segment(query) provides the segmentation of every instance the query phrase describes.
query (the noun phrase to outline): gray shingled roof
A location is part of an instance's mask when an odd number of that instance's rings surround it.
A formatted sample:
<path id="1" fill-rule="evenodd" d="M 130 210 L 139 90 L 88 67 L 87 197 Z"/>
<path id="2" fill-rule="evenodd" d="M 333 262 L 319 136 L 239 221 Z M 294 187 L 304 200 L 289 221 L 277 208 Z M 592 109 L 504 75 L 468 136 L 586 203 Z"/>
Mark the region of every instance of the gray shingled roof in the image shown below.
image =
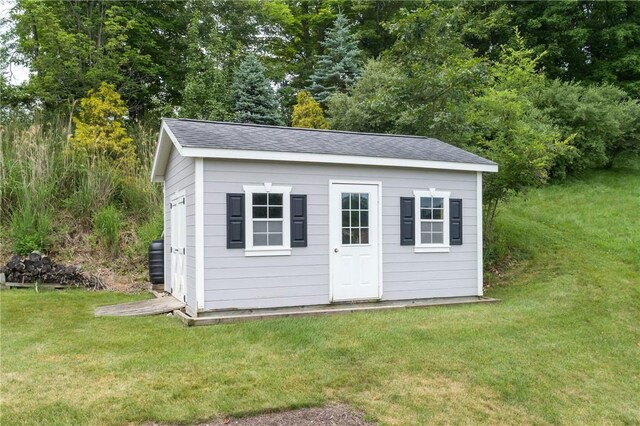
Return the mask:
<path id="1" fill-rule="evenodd" d="M 183 147 L 306 153 L 389 158 L 467 163 L 490 165 L 496 164 L 491 161 L 436 139 L 413 136 L 335 131 L 220 122 L 214 122 L 184 119 L 163 119 Z"/>

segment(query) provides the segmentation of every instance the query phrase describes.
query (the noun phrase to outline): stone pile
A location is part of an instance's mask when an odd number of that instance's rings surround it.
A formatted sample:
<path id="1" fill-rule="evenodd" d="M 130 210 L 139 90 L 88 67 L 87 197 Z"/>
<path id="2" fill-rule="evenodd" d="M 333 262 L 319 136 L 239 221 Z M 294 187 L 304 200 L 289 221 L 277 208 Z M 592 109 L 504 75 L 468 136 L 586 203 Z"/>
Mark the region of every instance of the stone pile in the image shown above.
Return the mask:
<path id="1" fill-rule="evenodd" d="M 61 284 L 99 288 L 103 287 L 102 283 L 97 277 L 84 273 L 81 267 L 73 265 L 66 265 L 54 263 L 49 256 L 43 255 L 38 252 L 33 252 L 24 258 L 16 255 L 12 256 L 6 264 L 0 266 L 0 274 L 4 274 L 4 279 L 10 283 L 32 283 L 36 282 L 48 284 Z"/>

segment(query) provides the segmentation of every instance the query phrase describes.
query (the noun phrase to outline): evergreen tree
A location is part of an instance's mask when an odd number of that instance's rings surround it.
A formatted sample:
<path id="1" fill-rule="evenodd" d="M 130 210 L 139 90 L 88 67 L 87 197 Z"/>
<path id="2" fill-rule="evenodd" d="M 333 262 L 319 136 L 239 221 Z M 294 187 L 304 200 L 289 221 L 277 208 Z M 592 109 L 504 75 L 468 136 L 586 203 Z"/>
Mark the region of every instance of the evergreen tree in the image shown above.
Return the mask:
<path id="1" fill-rule="evenodd" d="M 326 105 L 327 100 L 333 93 L 344 91 L 355 82 L 360 73 L 360 57 L 361 53 L 358 46 L 358 42 L 351 30 L 353 26 L 341 12 L 336 18 L 333 27 L 328 30 L 326 38 L 321 44 L 325 50 L 325 54 L 319 56 L 311 78 L 311 85 L 309 89 L 321 104 Z"/>
<path id="2" fill-rule="evenodd" d="M 241 123 L 250 123 L 272 125 L 284 125 L 283 121 L 279 108 L 279 104 L 268 80 L 265 75 L 265 69 L 255 56 L 250 53 L 239 66 L 236 72 L 232 86 L 232 92 L 234 107 L 234 121 Z"/>
<path id="3" fill-rule="evenodd" d="M 309 92 L 305 91 L 299 91 L 297 97 L 297 104 L 293 106 L 292 127 L 320 129 L 328 129 L 328 123 L 324 116 L 322 109 L 319 103 L 313 99 Z"/>

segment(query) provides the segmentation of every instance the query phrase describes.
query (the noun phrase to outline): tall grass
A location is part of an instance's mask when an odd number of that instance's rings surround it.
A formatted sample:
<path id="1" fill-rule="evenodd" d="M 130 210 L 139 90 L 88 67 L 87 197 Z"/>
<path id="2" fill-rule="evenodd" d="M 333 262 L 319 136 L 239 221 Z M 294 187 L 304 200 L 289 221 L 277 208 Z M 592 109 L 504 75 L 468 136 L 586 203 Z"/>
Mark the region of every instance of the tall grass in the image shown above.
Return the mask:
<path id="1" fill-rule="evenodd" d="M 128 232 L 135 236 L 137 224 L 146 223 L 156 210 L 162 209 L 161 189 L 150 182 L 149 177 L 156 135 L 156 126 L 133 125 L 130 130 L 133 137 L 137 161 L 134 166 L 127 170 L 114 167 L 106 158 L 81 156 L 72 151 L 68 141 L 68 118 L 45 118 L 36 115 L 30 120 L 10 120 L 0 127 L 0 225 L 10 237 L 13 251 L 20 252 L 36 249 L 46 251 L 54 241 L 64 239 L 66 233 L 93 232 L 104 236 L 104 228 L 94 229 L 99 221 L 95 219 L 107 209 L 112 220 L 117 214 L 119 224 L 127 223 L 135 229 L 126 230 L 123 226 L 109 227 L 109 251 L 116 255 L 119 236 L 112 233 Z"/>

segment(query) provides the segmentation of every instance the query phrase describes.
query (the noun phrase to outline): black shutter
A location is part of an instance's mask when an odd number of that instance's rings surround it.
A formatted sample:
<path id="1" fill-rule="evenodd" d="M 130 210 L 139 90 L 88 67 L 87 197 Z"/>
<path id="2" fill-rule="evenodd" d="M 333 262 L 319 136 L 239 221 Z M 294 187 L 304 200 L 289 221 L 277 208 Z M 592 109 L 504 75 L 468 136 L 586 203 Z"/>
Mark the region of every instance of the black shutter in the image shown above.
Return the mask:
<path id="1" fill-rule="evenodd" d="M 449 217 L 450 225 L 450 245 L 462 245 L 463 241 L 462 214 L 462 199 L 450 199 Z"/>
<path id="2" fill-rule="evenodd" d="M 227 195 L 227 248 L 231 249 L 236 248 L 245 248 L 245 194 L 231 194 L 231 193 Z"/>
<path id="3" fill-rule="evenodd" d="M 415 245 L 415 197 L 400 197 L 400 225 L 401 245 Z"/>
<path id="4" fill-rule="evenodd" d="M 291 213 L 290 217 L 291 237 L 291 247 L 307 247 L 307 195 L 296 195 L 292 194 L 290 197 L 290 207 Z"/>

